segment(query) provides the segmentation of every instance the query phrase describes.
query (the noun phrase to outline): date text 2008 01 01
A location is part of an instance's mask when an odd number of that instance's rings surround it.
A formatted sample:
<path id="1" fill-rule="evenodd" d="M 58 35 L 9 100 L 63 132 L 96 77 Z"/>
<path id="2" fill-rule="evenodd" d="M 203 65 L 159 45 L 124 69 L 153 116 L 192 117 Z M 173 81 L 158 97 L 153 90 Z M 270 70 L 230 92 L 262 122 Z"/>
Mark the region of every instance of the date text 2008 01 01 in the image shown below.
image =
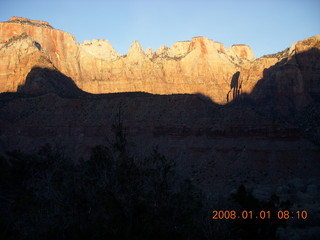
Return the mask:
<path id="1" fill-rule="evenodd" d="M 212 213 L 212 218 L 213 220 L 226 219 L 232 219 L 230 220 L 241 219 L 245 220 L 248 219 L 275 219 L 273 218 L 286 220 L 289 219 L 306 219 L 308 218 L 308 214 L 306 210 L 298 211 L 280 210 L 273 213 L 269 210 L 265 211 L 264 210 L 258 211 L 257 212 L 249 210 L 249 211 L 245 210 L 241 211 L 231 210 L 214 210 Z"/>

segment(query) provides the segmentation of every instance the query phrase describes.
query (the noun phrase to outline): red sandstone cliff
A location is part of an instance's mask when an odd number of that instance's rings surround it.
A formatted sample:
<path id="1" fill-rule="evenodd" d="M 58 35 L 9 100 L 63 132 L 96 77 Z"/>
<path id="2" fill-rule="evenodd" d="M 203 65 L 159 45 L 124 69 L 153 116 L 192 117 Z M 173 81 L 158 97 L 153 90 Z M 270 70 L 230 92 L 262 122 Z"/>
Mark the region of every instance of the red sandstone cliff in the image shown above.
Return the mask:
<path id="1" fill-rule="evenodd" d="M 259 80 L 264 77 L 265 70 L 278 63 L 285 58 L 292 65 L 293 61 L 300 62 L 298 54 L 313 48 L 319 49 L 319 37 L 310 38 L 293 45 L 288 51 L 287 55 L 273 55 L 256 59 L 250 47 L 243 44 L 233 45 L 227 51 L 223 44 L 204 37 L 195 37 L 190 41 L 178 42 L 169 47 L 163 46 L 154 52 L 149 48 L 145 53 L 139 43 L 134 42 L 126 55 L 122 56 L 115 51 L 108 41 L 100 40 L 86 41 L 79 45 L 73 36 L 60 30 L 54 29 L 47 22 L 30 20 L 23 18 L 13 17 L 7 22 L 0 23 L 0 56 L 2 60 L 0 64 L 0 92 L 16 91 L 19 85 L 23 84 L 28 73 L 32 67 L 37 66 L 55 68 L 75 81 L 78 87 L 85 91 L 93 93 L 104 93 L 138 91 L 160 94 L 185 93 L 201 93 L 209 97 L 216 103 L 225 103 L 244 93 L 251 93 Z M 300 64 L 294 71 L 288 70 L 288 74 L 300 74 Z M 296 84 L 302 84 L 298 79 Z M 298 87 L 300 92 L 305 91 Z M 308 58 L 305 62 L 308 65 Z"/>
<path id="2" fill-rule="evenodd" d="M 161 49 L 148 55 L 144 52 L 138 42 L 134 42 L 127 55 L 123 56 L 117 54 L 108 42 L 99 40 L 78 44 L 73 36 L 60 30 L 54 29 L 46 22 L 30 20 L 23 18 L 13 17 L 7 22 L 0 23 L 0 36 L 1 48 L 0 52 L 2 59 L 0 73 L 1 91 L 17 91 L 17 86 L 22 84 L 32 65 L 37 66 L 39 56 L 46 58 L 60 71 L 73 79 L 80 88 L 86 91 L 94 93 L 101 93 L 131 91 L 142 91 L 161 94 L 180 93 L 202 93 L 211 97 L 214 101 L 222 103 L 226 101 L 226 95 L 229 90 L 230 80 L 235 72 L 239 70 L 236 54 L 228 55 L 226 50 L 222 44 L 203 37 L 194 38 L 190 41 L 176 43 L 170 48 Z M 29 41 L 22 51 L 21 44 L 17 43 L 17 39 L 23 40 L 20 36 L 29 36 Z M 23 59 L 28 59 L 26 63 L 17 58 L 17 50 Z M 247 45 L 242 51 L 249 51 Z M 9 49 L 8 42 L 12 43 Z M 17 72 L 16 69 L 25 69 Z M 242 59 L 246 54 L 241 54 Z M 35 44 L 38 44 L 38 51 Z"/>
<path id="3" fill-rule="evenodd" d="M 80 70 L 77 58 L 78 52 L 78 45 L 73 36 L 60 30 L 53 29 L 52 27 L 44 22 L 28 20 L 29 19 L 13 17 L 7 22 L 0 23 L 0 55 L 2 59 L 5 58 L 1 63 L 0 82 L 3 83 L 9 81 L 8 74 L 10 74 L 10 81 L 22 83 L 25 79 L 26 75 L 26 71 L 30 70 L 31 65 L 38 66 L 37 59 L 32 63 L 30 51 L 38 50 L 37 54 L 39 54 L 48 59 L 58 69 L 62 72 L 66 73 L 75 79 L 79 79 Z M 20 59 L 17 59 L 17 51 L 20 57 L 28 59 L 28 64 L 25 70 L 20 74 L 14 73 L 20 64 Z M 25 35 L 29 36 L 29 42 L 24 44 L 29 45 L 32 50 L 27 47 L 23 50 L 18 43 L 16 46 L 16 39 L 23 39 L 21 35 L 25 36 Z M 13 91 L 17 89 L 3 88 L 3 84 L 1 84 L 1 91 Z M 29 44 L 32 42 L 37 43 L 38 49 L 33 47 L 34 44 Z M 13 50 L 7 48 L 9 43 Z M 13 83 L 14 87 L 19 84 Z M 6 83 L 6 85 L 10 85 L 11 83 Z"/>

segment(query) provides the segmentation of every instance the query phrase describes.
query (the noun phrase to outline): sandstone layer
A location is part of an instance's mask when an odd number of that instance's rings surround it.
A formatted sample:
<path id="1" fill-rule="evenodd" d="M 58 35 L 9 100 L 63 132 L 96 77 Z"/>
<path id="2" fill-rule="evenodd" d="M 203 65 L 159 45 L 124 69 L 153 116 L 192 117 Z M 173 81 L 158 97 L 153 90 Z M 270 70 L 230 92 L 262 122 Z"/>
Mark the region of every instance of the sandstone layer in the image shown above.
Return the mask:
<path id="1" fill-rule="evenodd" d="M 288 49 L 277 54 L 270 55 L 255 59 L 254 54 L 250 47 L 244 44 L 237 44 L 226 49 L 222 43 L 203 37 L 196 37 L 189 41 L 176 42 L 171 47 L 163 46 L 155 51 L 149 48 L 145 52 L 137 41 L 133 42 L 127 54 L 123 56 L 116 52 L 107 40 L 92 40 L 79 44 L 72 35 L 53 28 L 47 22 L 31 20 L 25 18 L 13 17 L 7 22 L 0 23 L 0 56 L 2 60 L 0 64 L 0 92 L 17 91 L 19 86 L 23 85 L 27 75 L 33 67 L 46 67 L 57 70 L 74 80 L 77 86 L 84 91 L 91 93 L 133 92 L 138 91 L 159 94 L 190 93 L 200 93 L 212 99 L 215 103 L 224 104 L 233 100 L 241 95 L 254 93 L 252 97 L 261 98 L 266 95 L 254 90 L 259 81 L 269 86 L 269 90 L 277 88 L 277 96 L 288 96 L 299 95 L 300 106 L 310 103 L 310 92 L 316 94 L 320 92 L 316 85 L 320 74 L 318 54 L 309 59 L 304 59 L 304 53 L 308 51 L 319 51 L 320 36 L 316 36 L 294 44 Z M 290 90 L 277 85 L 283 78 L 292 78 Z"/>
<path id="2" fill-rule="evenodd" d="M 54 29 L 47 22 L 30 20 L 23 18 L 13 17 L 7 22 L 0 23 L 0 32 L 1 56 L 5 56 L 1 64 L 1 92 L 17 90 L 17 86 L 23 84 L 31 65 L 38 66 L 37 60 L 29 59 L 24 72 L 18 72 L 9 76 L 7 72 L 14 72 L 20 63 L 14 51 L 4 48 L 8 42 L 15 42 L 21 35 L 30 37 L 30 41 L 37 43 L 39 53 L 49 60 L 55 68 L 73 79 L 82 90 L 93 93 L 103 93 L 137 91 L 141 91 L 160 94 L 185 93 L 201 93 L 206 95 L 216 102 L 225 103 L 227 94 L 230 89 L 230 81 L 232 77 L 239 69 L 239 63 L 255 60 L 251 50 L 248 46 L 231 47 L 231 51 L 227 51 L 221 43 L 202 37 L 194 37 L 191 41 L 177 42 L 169 48 L 164 46 L 154 52 L 150 49 L 145 53 L 139 43 L 134 42 L 126 55 L 122 56 L 116 52 L 108 41 L 100 40 L 86 41 L 79 45 L 73 36 L 60 30 Z M 19 54 L 25 58 L 30 58 L 29 50 Z M 20 49 L 19 43 L 12 48 Z M 36 50 L 31 45 L 31 49 Z"/>

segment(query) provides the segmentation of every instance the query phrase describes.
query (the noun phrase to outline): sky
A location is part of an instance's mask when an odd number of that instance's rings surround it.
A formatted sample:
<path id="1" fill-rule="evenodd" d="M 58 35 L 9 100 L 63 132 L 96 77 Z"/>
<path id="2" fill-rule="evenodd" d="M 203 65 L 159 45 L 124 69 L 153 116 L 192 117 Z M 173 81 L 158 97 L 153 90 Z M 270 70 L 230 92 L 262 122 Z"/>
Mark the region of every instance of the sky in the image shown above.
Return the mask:
<path id="1" fill-rule="evenodd" d="M 109 41 L 116 51 L 122 54 L 126 54 L 133 41 L 138 40 L 143 48 L 151 47 L 154 51 L 162 45 L 170 46 L 177 41 L 185 41 L 197 36 L 203 36 L 222 43 L 227 48 L 234 44 L 247 44 L 252 48 L 256 57 L 281 51 L 288 47 L 293 43 L 315 35 L 320 34 L 320 0 L 223 0 L 219 1 L 211 0 L 115 0 L 108 1 L 96 0 L 54 0 L 50 1 L 42 0 L 0 0 L 0 21 L 6 21 L 13 16 L 25 17 L 30 19 L 47 21 L 55 28 L 73 34 L 79 43 L 85 40 L 100 39 L 105 39 Z"/>

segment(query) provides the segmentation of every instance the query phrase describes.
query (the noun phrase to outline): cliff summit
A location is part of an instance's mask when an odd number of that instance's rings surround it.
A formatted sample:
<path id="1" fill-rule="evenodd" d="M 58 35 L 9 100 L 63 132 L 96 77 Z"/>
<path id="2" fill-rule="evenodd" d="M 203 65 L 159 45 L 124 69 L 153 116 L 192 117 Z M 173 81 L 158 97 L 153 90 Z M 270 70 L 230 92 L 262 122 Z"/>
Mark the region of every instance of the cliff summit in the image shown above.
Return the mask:
<path id="1" fill-rule="evenodd" d="M 31 25 L 38 26 L 48 27 L 52 28 L 52 26 L 50 26 L 48 22 L 45 21 L 33 20 L 26 18 L 19 17 L 13 16 L 15 17 L 11 17 L 8 22 L 11 23 L 29 24 Z"/>
<path id="2" fill-rule="evenodd" d="M 74 36 L 65 32 L 52 28 L 46 21 L 37 21 L 19 17 L 12 17 L 9 21 L 0 23 L 0 56 L 2 60 L 0 64 L 0 92 L 16 91 L 18 86 L 22 84 L 33 67 L 46 63 L 50 68 L 54 68 L 72 79 L 79 88 L 90 93 L 103 93 L 141 91 L 157 94 L 190 93 L 200 93 L 210 97 L 215 103 L 224 104 L 243 94 L 252 92 L 259 80 L 263 78 L 265 70 L 279 63 L 285 66 L 287 61 L 294 62 L 301 60 L 300 53 L 313 49 L 320 49 L 318 35 L 293 44 L 289 49 L 275 55 L 269 55 L 256 59 L 252 50 L 247 44 L 235 44 L 227 50 L 223 44 L 205 37 L 195 37 L 188 41 L 175 42 L 171 47 L 163 46 L 154 52 L 149 47 L 145 53 L 138 41 L 133 42 L 127 54 L 123 56 L 115 51 L 109 41 L 96 39 L 77 44 Z M 296 65 L 294 73 L 299 75 L 301 71 L 300 65 Z M 18 40 L 14 40 L 20 36 L 29 36 Z M 311 62 L 305 58 L 304 62 Z M 306 86 L 303 91 L 308 92 Z"/>

